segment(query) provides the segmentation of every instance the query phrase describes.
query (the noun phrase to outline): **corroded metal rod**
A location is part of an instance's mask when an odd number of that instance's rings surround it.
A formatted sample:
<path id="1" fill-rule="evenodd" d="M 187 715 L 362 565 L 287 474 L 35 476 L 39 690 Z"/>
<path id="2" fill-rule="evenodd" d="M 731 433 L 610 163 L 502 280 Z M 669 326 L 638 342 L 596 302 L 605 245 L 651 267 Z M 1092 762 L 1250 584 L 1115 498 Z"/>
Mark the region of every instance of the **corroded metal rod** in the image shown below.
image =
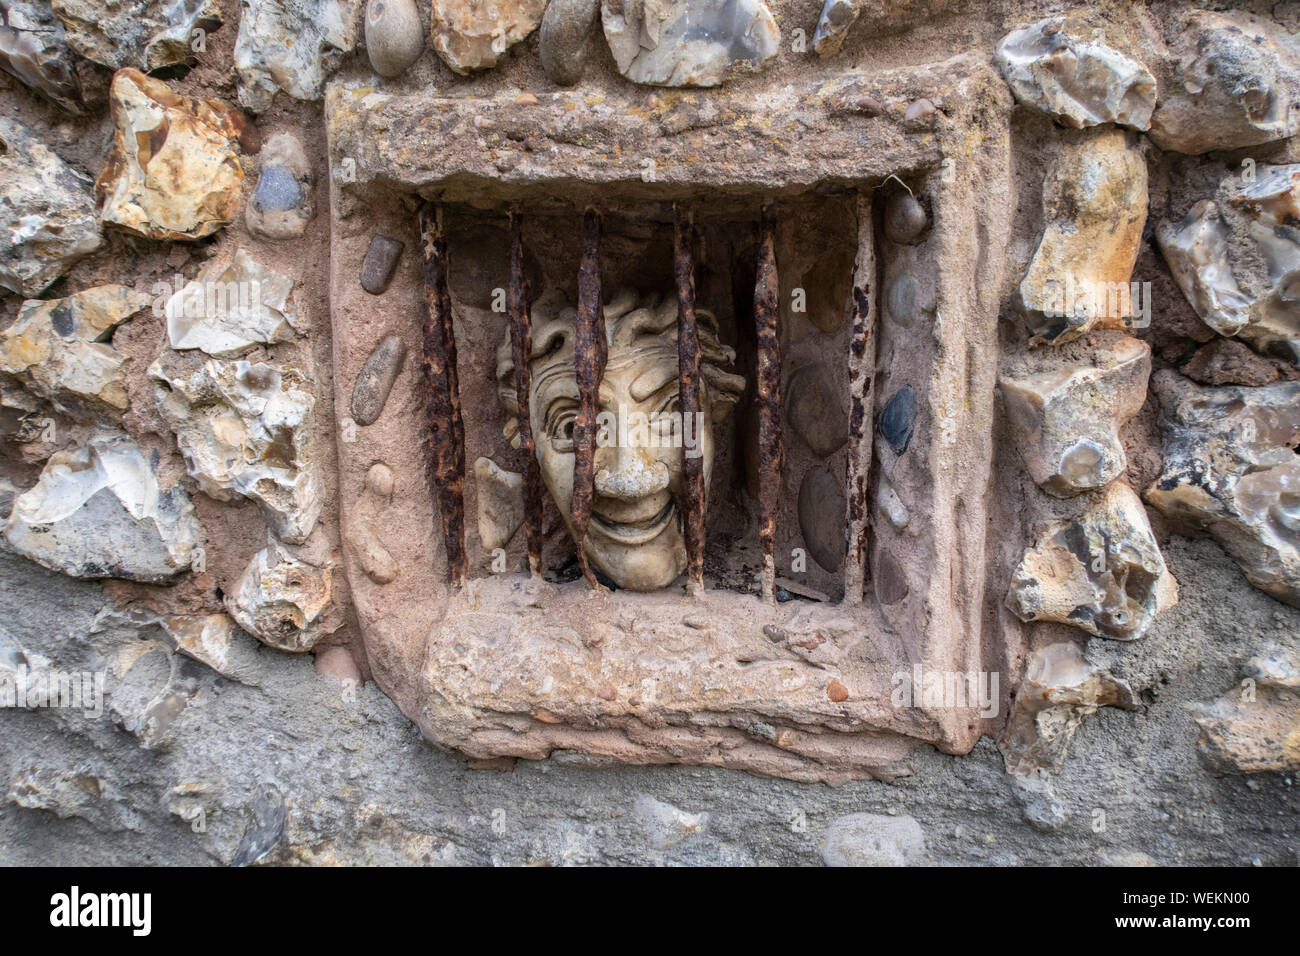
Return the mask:
<path id="1" fill-rule="evenodd" d="M 775 220 L 769 211 L 765 210 L 760 233 L 754 303 L 757 344 L 757 390 L 759 409 L 759 490 L 760 518 L 759 531 L 763 562 L 761 583 L 763 598 L 775 603 L 775 538 L 776 518 L 779 502 L 783 450 L 781 430 L 780 403 L 781 362 L 777 329 L 780 288 L 775 252 Z"/>
<path id="2" fill-rule="evenodd" d="M 845 603 L 852 605 L 862 604 L 868 543 L 870 470 L 872 462 L 872 433 L 876 321 L 876 266 L 871 198 L 863 193 L 857 202 L 858 244 L 852 291 L 852 322 L 848 370 L 851 407 L 849 429 L 846 532 Z"/>
<path id="3" fill-rule="evenodd" d="M 701 410 L 699 378 L 700 372 L 699 338 L 696 325 L 694 264 L 691 243 L 692 226 L 679 210 L 675 210 L 674 235 L 674 270 L 678 300 L 679 405 L 682 418 L 683 435 L 694 434 L 695 448 L 683 447 L 683 475 L 686 504 L 685 537 L 687 556 L 688 591 L 694 592 L 703 588 L 703 560 L 706 493 L 703 471 L 703 458 L 698 444 L 702 430 L 696 426 Z"/>
<path id="4" fill-rule="evenodd" d="M 532 330 L 529 291 L 524 274 L 521 216 L 510 213 L 511 256 L 509 296 L 508 304 L 518 416 L 518 433 L 520 448 L 524 457 L 524 495 L 529 573 L 535 577 L 541 576 L 543 537 L 540 466 L 537 459 L 530 414 Z"/>
<path id="5" fill-rule="evenodd" d="M 447 253 L 438 209 L 426 202 L 418 212 L 424 273 L 422 370 L 428 393 L 427 411 L 429 422 L 429 472 L 439 498 L 443 534 L 451 583 L 457 586 L 463 583 L 466 565 L 464 519 L 465 441 L 456 367 L 457 361 L 450 296 L 447 285 Z"/>
<path id="6" fill-rule="evenodd" d="M 607 359 L 607 345 L 602 296 L 599 254 L 600 246 L 600 215 L 594 208 L 587 208 L 583 221 L 583 250 L 579 274 L 578 313 L 575 341 L 575 368 L 580 397 L 579 411 L 574 426 L 574 478 L 572 498 L 572 522 L 580 567 L 587 582 L 594 589 L 599 587 L 586 557 L 585 536 L 589 521 L 594 491 L 594 473 L 597 427 L 598 394 Z"/>

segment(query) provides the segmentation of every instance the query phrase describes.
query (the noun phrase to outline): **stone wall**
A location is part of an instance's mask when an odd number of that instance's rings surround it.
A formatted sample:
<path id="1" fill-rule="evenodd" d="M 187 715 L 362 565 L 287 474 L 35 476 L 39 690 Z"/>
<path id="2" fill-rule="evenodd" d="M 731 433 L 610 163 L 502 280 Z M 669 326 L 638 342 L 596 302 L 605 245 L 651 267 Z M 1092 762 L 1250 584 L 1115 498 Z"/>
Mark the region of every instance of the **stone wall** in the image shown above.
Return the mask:
<path id="1" fill-rule="evenodd" d="M 1291 290 L 1299 239 L 1300 8 L 1008 2 L 443 2 L 242 0 L 183 12 L 147 2 L 126 13 L 91 0 L 0 0 L 0 219 L 0 599 L 1 841 L 4 862 L 1296 863 L 1299 857 L 1293 777 L 1300 765 L 1300 312 Z M 617 289 L 673 296 L 673 230 L 688 216 L 695 292 L 746 385 L 714 436 L 701 590 L 589 587 L 559 508 L 544 496 L 538 569 L 530 575 L 517 432 L 498 374 L 512 277 L 526 292 L 536 326 L 578 304 L 584 209 L 602 216 L 600 276 L 610 314 Z M 459 495 L 428 458 L 443 421 L 429 404 L 431 223 L 444 241 L 467 474 Z M 755 382 L 768 352 L 754 331 L 755 261 L 770 223 L 774 237 L 783 448 L 776 470 Z M 844 541 L 856 507 L 868 528 L 859 576 Z M 774 515 L 774 595 L 763 594 L 765 513 Z M 465 581 L 457 577 L 450 501 L 464 509 Z M 520 261 L 511 276 L 511 215 L 520 220 Z"/>

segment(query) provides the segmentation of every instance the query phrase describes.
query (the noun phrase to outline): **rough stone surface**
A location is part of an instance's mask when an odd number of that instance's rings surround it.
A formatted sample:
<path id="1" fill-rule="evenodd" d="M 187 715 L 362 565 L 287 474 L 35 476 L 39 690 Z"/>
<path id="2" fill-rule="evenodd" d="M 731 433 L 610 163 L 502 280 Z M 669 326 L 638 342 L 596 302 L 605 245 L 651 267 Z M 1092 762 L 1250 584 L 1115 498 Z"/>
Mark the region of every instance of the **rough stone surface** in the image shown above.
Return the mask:
<path id="1" fill-rule="evenodd" d="M 226 678 L 250 686 L 257 686 L 260 682 L 261 664 L 258 644 L 225 613 L 201 615 L 172 615 L 163 618 L 160 623 L 178 652 L 199 662 Z"/>
<path id="2" fill-rule="evenodd" d="M 1156 375 L 1153 384 L 1163 410 L 1162 425 L 1165 437 L 1164 471 L 1144 495 L 1154 506 L 1189 529 L 1212 535 L 1239 564 L 1251 583 L 1280 600 L 1300 607 L 1300 531 L 1296 520 L 1297 497 L 1300 493 L 1300 457 L 1295 450 L 1300 441 L 1300 381 L 1256 387 L 1200 388 L 1168 370 Z"/>
<path id="3" fill-rule="evenodd" d="M 372 69 L 381 76 L 391 78 L 403 74 L 422 54 L 425 44 L 423 23 L 413 0 L 369 0 L 366 6 L 364 29 L 366 51 Z"/>
<path id="4" fill-rule="evenodd" d="M 862 11 L 863 4 L 858 0 L 826 0 L 819 18 L 813 37 L 813 49 L 819 57 L 830 58 L 839 52 L 848 36 L 850 30 Z"/>
<path id="5" fill-rule="evenodd" d="M 889 816 L 866 813 L 855 813 L 836 818 L 828 827 L 822 852 L 823 861 L 830 867 L 892 867 L 917 864 L 922 861 L 925 850 L 924 833 L 919 823 L 910 816 Z"/>
<path id="6" fill-rule="evenodd" d="M 509 48 L 535 31 L 541 22 L 546 0 L 503 0 L 497 3 L 487 4 L 464 0 L 432 0 L 432 43 L 435 50 L 451 69 L 460 74 L 493 67 Z"/>
<path id="7" fill-rule="evenodd" d="M 665 0 L 648 3 L 626 3 L 621 0 L 602 0 L 602 20 L 605 36 L 620 72 L 634 82 L 651 85 L 712 87 L 722 83 L 731 70 L 756 68 L 776 55 L 781 33 L 764 0 Z"/>
<path id="8" fill-rule="evenodd" d="M 67 42 L 73 51 L 89 60 L 114 70 L 130 66 L 146 72 L 194 61 L 196 48 L 206 49 L 206 35 L 222 26 L 222 10 L 218 0 L 79 0 L 50 0 L 53 11 L 65 27 Z M 196 40 L 196 30 L 203 39 Z"/>
<path id="9" fill-rule="evenodd" d="M 1300 658 L 1295 650 L 1275 645 L 1261 655 L 1246 662 L 1241 671 L 1242 682 L 1212 702 L 1193 707 L 1193 716 L 1200 729 L 1199 747 L 1206 762 L 1213 772 L 1247 774 L 1274 771 L 1294 771 L 1300 769 Z"/>
<path id="10" fill-rule="evenodd" d="M 999 382 L 1009 418 L 1031 477 L 1046 491 L 1061 498 L 1102 488 L 1126 471 L 1128 461 L 1119 434 L 1120 428 L 1144 406 L 1151 366 L 1150 347 L 1138 339 L 1125 338 L 1095 351 L 1090 364 L 1032 371 L 1022 375 L 1003 375 Z"/>
<path id="11" fill-rule="evenodd" d="M 237 623 L 263 643 L 280 650 L 292 652 L 306 652 L 342 625 L 342 615 L 333 602 L 333 574 L 331 566 L 318 567 L 298 558 L 282 546 L 273 543 L 253 556 L 234 593 L 226 597 L 226 608 Z"/>
<path id="12" fill-rule="evenodd" d="M 1054 524 L 1026 554 L 1012 577 L 1006 605 L 1024 621 L 1050 621 L 1073 625 L 1091 634 L 1117 640 L 1135 640 L 1143 636 L 1155 615 L 1177 602 L 1177 585 L 1166 567 L 1140 499 L 1127 485 L 1116 481 L 1082 516 Z"/>
<path id="13" fill-rule="evenodd" d="M 1245 344 L 1229 339 L 1216 338 L 1198 349 L 1180 369 L 1184 375 L 1203 385 L 1236 385 L 1257 386 L 1269 384 L 1279 379 L 1281 374 L 1277 365 L 1253 352 Z"/>
<path id="14" fill-rule="evenodd" d="M 1008 34 L 997 47 L 997 62 L 1018 100 L 1045 112 L 1061 123 L 1078 129 L 1112 123 L 1146 131 L 1156 105 L 1156 79 L 1140 61 L 1103 42 L 1081 36 L 1064 17 L 1044 19 Z"/>
<path id="15" fill-rule="evenodd" d="M 276 93 L 282 91 L 297 100 L 318 101 L 324 95 L 326 79 L 339 67 L 344 55 L 354 49 L 357 40 L 359 13 L 364 0 L 241 0 L 241 14 L 233 62 L 239 78 L 239 105 L 258 113 L 270 108 Z"/>
<path id="16" fill-rule="evenodd" d="M 149 369 L 158 411 L 174 432 L 190 476 L 197 480 L 200 491 L 222 502 L 241 496 L 259 502 L 274 533 L 283 541 L 301 544 L 311 532 L 323 508 L 311 419 L 315 401 L 301 372 L 257 362 L 204 359 L 201 355 L 166 350 Z"/>
<path id="17" fill-rule="evenodd" d="M 175 93 L 165 83 L 127 67 L 115 75 L 109 95 L 115 130 L 112 152 L 95 185 L 103 222 L 151 239 L 196 239 L 211 235 L 229 223 L 235 216 L 244 175 L 239 159 L 239 141 L 247 123 L 241 113 L 216 99 L 198 100 Z"/>
<path id="18" fill-rule="evenodd" d="M 580 82 L 586 67 L 592 39 L 600 13 L 600 0 L 549 0 L 542 18 L 539 41 L 539 56 L 548 78 L 558 86 L 573 86 Z"/>
<path id="19" fill-rule="evenodd" d="M 1045 228 L 1033 259 L 1019 289 L 1023 308 L 1044 320 L 1038 332 L 1044 340 L 1060 344 L 1078 338 L 1095 327 L 1122 328 L 1131 302 L 1130 282 L 1147 214 L 1147 164 L 1139 151 L 1130 145 L 1123 130 L 1109 130 L 1065 145 L 1048 175 L 1043 197 Z"/>
<path id="20" fill-rule="evenodd" d="M 1277 43 L 1278 28 L 1241 10 L 1227 13 L 1197 12 L 1189 18 L 1188 25 L 1172 46 L 1177 64 L 1173 83 L 1153 115 L 1149 137 L 1161 148 L 1194 154 L 1252 146 L 1290 137 L 1297 131 L 1297 103 L 1300 99 L 1300 62 L 1293 43 Z"/>
<path id="21" fill-rule="evenodd" d="M 99 435 L 82 448 L 57 453 L 49 459 L 38 483 L 15 500 L 5 528 L 5 539 L 16 552 L 44 566 L 77 577 L 116 578 L 162 584 L 187 570 L 201 541 L 201 531 L 188 494 L 177 483 L 163 489 L 153 467 L 133 441 L 123 435 Z"/>
<path id="22" fill-rule="evenodd" d="M 219 255 L 202 268 L 194 280 L 184 286 L 168 300 L 165 307 L 168 343 L 175 350 L 195 349 L 216 357 L 232 357 L 243 354 L 260 345 L 292 340 L 301 323 L 290 300 L 294 281 L 288 276 L 263 266 L 241 248 L 233 256 Z"/>
<path id="23" fill-rule="evenodd" d="M 260 151 L 261 173 L 246 208 L 246 218 L 249 230 L 256 235 L 275 240 L 285 240 L 299 237 L 304 233 L 315 212 L 312 169 L 299 141 L 292 134 L 282 133 L 269 139 Z"/>
<path id="24" fill-rule="evenodd" d="M 81 259 L 97 250 L 103 242 L 88 180 L 35 137 L 29 129 L 10 117 L 0 117 L 0 230 L 0 286 L 25 296 L 37 296 Z"/>
<path id="25" fill-rule="evenodd" d="M 80 77 L 75 70 L 63 25 L 54 15 L 48 3 L 41 0 L 4 0 L 0 5 L 0 67 L 72 114 L 81 115 L 87 111 Z"/>
<path id="26" fill-rule="evenodd" d="M 62 299 L 24 301 L 16 321 L 0 333 L 0 370 L 13 376 L 34 394 L 51 401 L 60 410 L 83 408 L 111 414 L 125 411 L 129 403 L 124 372 L 125 358 L 107 342 L 115 327 L 149 305 L 150 298 L 125 286 L 110 285 L 92 288 Z"/>

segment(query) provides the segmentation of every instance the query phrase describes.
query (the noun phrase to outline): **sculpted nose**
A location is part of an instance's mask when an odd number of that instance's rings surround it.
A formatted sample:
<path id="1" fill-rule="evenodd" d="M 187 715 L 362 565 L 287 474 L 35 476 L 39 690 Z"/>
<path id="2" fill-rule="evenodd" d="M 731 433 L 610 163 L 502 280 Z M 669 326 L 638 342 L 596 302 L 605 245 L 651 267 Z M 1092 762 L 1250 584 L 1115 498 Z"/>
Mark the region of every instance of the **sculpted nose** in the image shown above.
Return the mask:
<path id="1" fill-rule="evenodd" d="M 596 493 L 605 497 L 631 501 L 657 494 L 669 486 L 669 472 L 667 466 L 661 461 L 653 458 L 643 449 L 624 447 L 612 447 L 598 450 L 594 485 Z"/>

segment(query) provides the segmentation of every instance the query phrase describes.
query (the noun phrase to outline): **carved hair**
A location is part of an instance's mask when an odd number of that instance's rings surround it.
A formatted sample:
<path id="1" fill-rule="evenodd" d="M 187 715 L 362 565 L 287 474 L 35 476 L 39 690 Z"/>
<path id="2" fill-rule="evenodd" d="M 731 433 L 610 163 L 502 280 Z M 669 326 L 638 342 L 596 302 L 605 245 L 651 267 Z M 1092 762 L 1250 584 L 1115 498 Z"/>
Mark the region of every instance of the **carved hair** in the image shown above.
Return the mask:
<path id="1" fill-rule="evenodd" d="M 629 288 L 620 290 L 604 308 L 607 340 L 611 354 L 634 348 L 643 338 L 674 349 L 677 338 L 677 303 L 675 297 L 653 294 L 644 296 Z M 709 390 L 713 420 L 720 420 L 737 404 L 745 386 L 745 378 L 725 371 L 735 358 L 735 351 L 719 341 L 716 316 L 708 310 L 696 309 L 701 374 Z M 566 363 L 573 366 L 577 312 L 573 307 L 569 307 L 533 326 L 531 359 L 533 363 L 546 358 L 549 364 Z M 518 409 L 514 380 L 514 365 L 509 332 L 498 350 L 497 378 L 499 399 L 511 419 L 506 428 L 507 434 L 513 437 Z"/>

